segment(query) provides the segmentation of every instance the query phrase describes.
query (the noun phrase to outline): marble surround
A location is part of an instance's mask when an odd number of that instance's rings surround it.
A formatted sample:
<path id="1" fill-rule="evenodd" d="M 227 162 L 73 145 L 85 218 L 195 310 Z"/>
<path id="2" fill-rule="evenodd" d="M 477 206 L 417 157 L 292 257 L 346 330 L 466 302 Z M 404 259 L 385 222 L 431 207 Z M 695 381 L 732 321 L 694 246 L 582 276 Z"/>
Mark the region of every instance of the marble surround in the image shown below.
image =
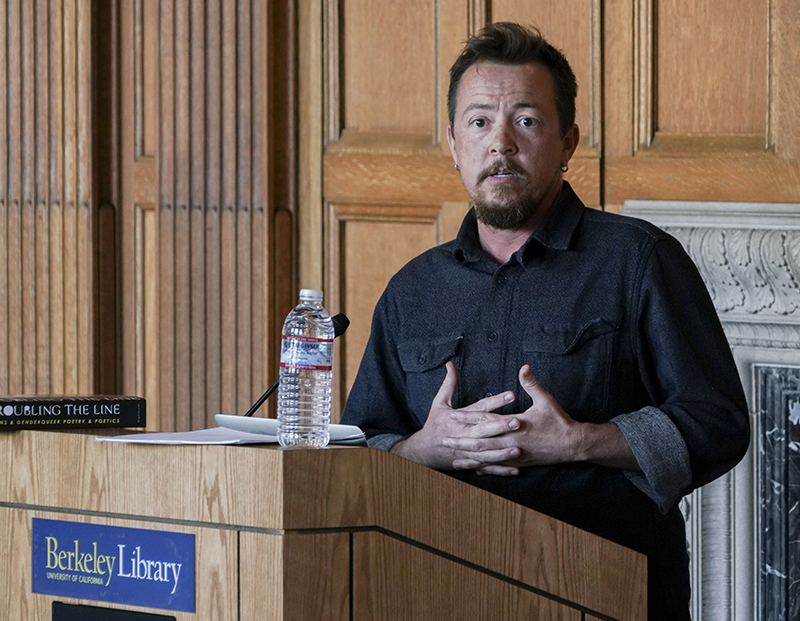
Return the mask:
<path id="1" fill-rule="evenodd" d="M 718 203 L 675 201 L 627 201 L 622 213 L 651 221 L 679 239 L 693 259 L 707 285 L 733 351 L 748 400 L 753 431 L 749 453 L 732 472 L 694 492 L 680 503 L 686 519 L 692 578 L 692 618 L 696 621 L 787 621 L 800 619 L 800 460 L 800 204 L 774 203 Z"/>

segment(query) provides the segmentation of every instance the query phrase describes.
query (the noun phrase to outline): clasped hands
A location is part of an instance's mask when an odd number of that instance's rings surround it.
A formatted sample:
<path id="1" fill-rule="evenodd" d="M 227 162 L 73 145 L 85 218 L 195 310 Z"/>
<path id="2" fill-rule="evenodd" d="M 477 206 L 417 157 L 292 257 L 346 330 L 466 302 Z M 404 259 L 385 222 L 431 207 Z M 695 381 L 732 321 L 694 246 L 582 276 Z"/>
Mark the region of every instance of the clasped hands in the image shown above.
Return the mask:
<path id="1" fill-rule="evenodd" d="M 640 469 L 621 431 L 614 423 L 594 424 L 577 422 L 568 415 L 551 395 L 539 385 L 528 364 L 519 371 L 519 383 L 532 400 L 532 406 L 523 412 L 511 415 L 496 414 L 494 410 L 513 402 L 517 397 L 510 391 L 484 398 L 464 408 L 454 409 L 451 402 L 459 379 L 455 364 L 448 361 L 446 377 L 432 403 L 428 419 L 421 430 L 397 443 L 391 451 L 416 462 L 439 470 L 472 469 L 481 474 L 512 476 L 519 474 L 519 467 L 579 461 L 588 461 L 623 468 Z"/>

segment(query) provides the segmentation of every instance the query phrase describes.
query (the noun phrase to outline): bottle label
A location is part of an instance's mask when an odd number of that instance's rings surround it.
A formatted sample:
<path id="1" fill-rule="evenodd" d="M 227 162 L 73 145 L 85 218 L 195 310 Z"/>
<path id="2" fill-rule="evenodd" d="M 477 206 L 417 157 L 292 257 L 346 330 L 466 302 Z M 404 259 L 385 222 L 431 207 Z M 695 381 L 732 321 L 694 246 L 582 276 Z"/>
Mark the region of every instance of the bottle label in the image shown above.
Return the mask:
<path id="1" fill-rule="evenodd" d="M 329 371 L 332 369 L 333 339 L 322 339 L 283 335 L 282 342 L 280 366 L 284 368 L 295 368 L 299 369 Z"/>

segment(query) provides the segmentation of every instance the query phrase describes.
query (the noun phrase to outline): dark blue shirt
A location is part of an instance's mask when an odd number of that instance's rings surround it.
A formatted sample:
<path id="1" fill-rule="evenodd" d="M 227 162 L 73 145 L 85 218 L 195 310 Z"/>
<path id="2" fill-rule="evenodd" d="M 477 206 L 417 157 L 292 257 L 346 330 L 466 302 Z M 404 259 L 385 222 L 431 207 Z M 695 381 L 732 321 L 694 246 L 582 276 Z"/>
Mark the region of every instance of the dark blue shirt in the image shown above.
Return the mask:
<path id="1" fill-rule="evenodd" d="M 614 422 L 622 430 L 643 472 L 631 472 L 585 463 L 523 468 L 517 477 L 476 476 L 472 471 L 451 474 L 518 502 L 651 554 L 659 536 L 666 545 L 684 546 L 683 524 L 675 505 L 683 495 L 725 473 L 743 457 L 749 443 L 749 421 L 745 399 L 732 355 L 707 291 L 691 259 L 673 237 L 644 221 L 586 208 L 566 183 L 546 220 L 504 266 L 495 264 L 481 250 L 475 218 L 469 211 L 455 240 L 434 248 L 411 261 L 392 278 L 375 309 L 370 338 L 342 417 L 344 422 L 362 427 L 371 446 L 385 449 L 421 428 L 445 376 L 445 362 L 452 359 L 460 372 L 454 407 L 466 406 L 486 396 L 512 389 L 518 400 L 499 412 L 516 414 L 530 407 L 530 399 L 518 384 L 518 372 L 526 362 L 543 388 L 552 394 L 568 414 L 580 422 Z"/>

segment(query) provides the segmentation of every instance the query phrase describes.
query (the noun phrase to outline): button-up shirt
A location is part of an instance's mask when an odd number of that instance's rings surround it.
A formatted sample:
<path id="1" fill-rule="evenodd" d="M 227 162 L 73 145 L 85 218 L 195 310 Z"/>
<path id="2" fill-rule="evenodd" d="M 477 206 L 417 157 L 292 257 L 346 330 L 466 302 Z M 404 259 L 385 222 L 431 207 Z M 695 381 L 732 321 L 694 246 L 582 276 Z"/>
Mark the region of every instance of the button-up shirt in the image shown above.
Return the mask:
<path id="1" fill-rule="evenodd" d="M 391 279 L 374 312 L 371 335 L 342 417 L 344 422 L 361 426 L 371 446 L 386 449 L 423 427 L 433 400 L 445 377 L 445 362 L 452 360 L 460 370 L 453 407 L 464 407 L 486 396 L 512 390 L 518 399 L 497 412 L 518 414 L 532 403 L 517 381 L 520 368 L 529 363 L 537 380 L 574 420 L 593 423 L 612 422 L 621 429 L 642 470 L 641 474 L 582 462 L 522 468 L 518 477 L 478 476 L 470 472 L 450 473 L 491 491 L 647 552 L 656 530 L 653 523 L 673 510 L 681 496 L 723 474 L 741 459 L 749 443 L 749 420 L 741 383 L 713 304 L 694 264 L 676 239 L 647 222 L 585 207 L 566 181 L 559 197 L 543 223 L 505 265 L 497 265 L 482 252 L 474 212 L 467 213 L 456 239 L 427 251 L 407 264 Z"/>

